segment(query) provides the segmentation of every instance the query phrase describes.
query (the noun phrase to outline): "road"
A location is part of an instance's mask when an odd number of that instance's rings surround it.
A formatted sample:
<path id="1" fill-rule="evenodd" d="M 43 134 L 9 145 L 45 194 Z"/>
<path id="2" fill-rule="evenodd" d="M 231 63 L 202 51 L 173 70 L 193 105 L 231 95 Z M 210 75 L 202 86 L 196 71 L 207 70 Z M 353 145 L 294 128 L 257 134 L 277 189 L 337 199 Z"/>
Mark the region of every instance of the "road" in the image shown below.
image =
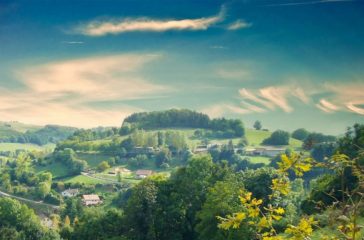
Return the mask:
<path id="1" fill-rule="evenodd" d="M 0 191 L 0 196 L 13 198 L 21 201 L 28 202 L 35 204 L 40 205 L 51 207 L 58 210 L 59 206 L 45 203 L 41 201 L 36 201 L 29 199 L 21 197 L 20 197 L 13 195 Z"/>

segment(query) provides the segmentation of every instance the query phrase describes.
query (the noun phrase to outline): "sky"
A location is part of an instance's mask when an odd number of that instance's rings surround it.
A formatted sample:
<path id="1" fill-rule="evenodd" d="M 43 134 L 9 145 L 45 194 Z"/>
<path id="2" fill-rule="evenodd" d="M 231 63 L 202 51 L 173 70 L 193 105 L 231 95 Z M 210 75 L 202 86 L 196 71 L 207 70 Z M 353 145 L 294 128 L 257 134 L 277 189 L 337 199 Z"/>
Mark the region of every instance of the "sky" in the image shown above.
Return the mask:
<path id="1" fill-rule="evenodd" d="M 340 134 L 355 123 L 364 123 L 364 1 L 358 0 L 186 0 L 182 1 L 172 0 L 92 0 L 34 0 L 14 1 L 0 0 L 0 121 L 17 121 L 39 125 L 56 124 L 86 128 L 98 126 L 120 126 L 124 117 L 134 112 L 186 108 L 206 113 L 211 117 L 239 118 L 250 128 L 257 119 L 261 121 L 264 128 L 291 130 L 303 127 L 309 130 L 331 134 Z"/>

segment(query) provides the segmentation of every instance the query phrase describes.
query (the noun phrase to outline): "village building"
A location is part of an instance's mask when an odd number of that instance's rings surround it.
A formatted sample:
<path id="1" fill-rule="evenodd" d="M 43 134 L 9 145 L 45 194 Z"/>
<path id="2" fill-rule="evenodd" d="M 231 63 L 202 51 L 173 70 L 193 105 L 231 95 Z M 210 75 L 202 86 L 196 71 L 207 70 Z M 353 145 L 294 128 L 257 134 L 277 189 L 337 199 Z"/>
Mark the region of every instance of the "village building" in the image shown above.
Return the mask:
<path id="1" fill-rule="evenodd" d="M 151 170 L 137 170 L 136 172 L 136 176 L 139 178 L 143 179 L 147 177 L 152 175 L 153 173 L 153 171 Z"/>
<path id="2" fill-rule="evenodd" d="M 284 148 L 269 146 L 265 146 L 267 147 L 261 147 L 255 148 L 245 149 L 245 155 L 254 156 L 259 156 L 274 157 L 279 154 L 280 154 L 284 153 L 286 149 Z"/>
<path id="3" fill-rule="evenodd" d="M 79 189 L 69 189 L 62 191 L 61 194 L 63 197 L 74 197 L 78 195 L 79 193 Z"/>
<path id="4" fill-rule="evenodd" d="M 102 201 L 98 195 L 94 194 L 89 194 L 91 195 L 82 195 L 82 202 L 85 206 L 89 206 L 101 204 L 102 202 Z"/>

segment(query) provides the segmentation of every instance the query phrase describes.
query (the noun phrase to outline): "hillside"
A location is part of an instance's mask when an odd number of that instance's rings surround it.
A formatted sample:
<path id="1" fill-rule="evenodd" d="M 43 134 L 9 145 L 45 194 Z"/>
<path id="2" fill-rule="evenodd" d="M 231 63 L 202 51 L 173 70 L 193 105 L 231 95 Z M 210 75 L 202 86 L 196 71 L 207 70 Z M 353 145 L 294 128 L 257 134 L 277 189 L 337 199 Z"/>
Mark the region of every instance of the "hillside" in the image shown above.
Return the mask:
<path id="1" fill-rule="evenodd" d="M 22 144 L 26 143 L 38 145 L 45 145 L 49 143 L 56 143 L 67 138 L 73 134 L 77 129 L 72 127 L 59 126 L 55 125 L 37 126 L 24 124 L 17 122 L 1 122 L 0 127 L 0 142 L 7 143 L 18 143 Z"/>

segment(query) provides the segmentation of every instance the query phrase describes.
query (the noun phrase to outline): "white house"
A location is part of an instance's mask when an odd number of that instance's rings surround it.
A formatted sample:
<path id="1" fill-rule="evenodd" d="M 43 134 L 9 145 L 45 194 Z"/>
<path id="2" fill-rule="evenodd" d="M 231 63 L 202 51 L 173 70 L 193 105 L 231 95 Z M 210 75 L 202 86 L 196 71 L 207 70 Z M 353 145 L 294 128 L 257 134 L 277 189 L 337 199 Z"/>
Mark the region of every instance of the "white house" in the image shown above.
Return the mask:
<path id="1" fill-rule="evenodd" d="M 285 152 L 285 148 L 275 147 L 271 146 L 267 146 L 265 147 L 261 147 L 245 149 L 245 151 L 244 151 L 246 155 L 255 156 L 261 156 L 274 157 L 279 154 L 281 154 Z"/>
<path id="2" fill-rule="evenodd" d="M 101 204 L 102 202 L 102 201 L 98 195 L 94 194 L 89 194 L 91 195 L 82 195 L 82 202 L 85 206 L 96 205 Z"/>
<path id="3" fill-rule="evenodd" d="M 139 178 L 145 178 L 153 174 L 153 171 L 151 170 L 137 170 L 136 172 L 136 176 Z"/>
<path id="4" fill-rule="evenodd" d="M 79 189 L 68 189 L 66 190 L 65 190 L 60 194 L 64 197 L 74 197 L 78 195 L 79 193 Z"/>

